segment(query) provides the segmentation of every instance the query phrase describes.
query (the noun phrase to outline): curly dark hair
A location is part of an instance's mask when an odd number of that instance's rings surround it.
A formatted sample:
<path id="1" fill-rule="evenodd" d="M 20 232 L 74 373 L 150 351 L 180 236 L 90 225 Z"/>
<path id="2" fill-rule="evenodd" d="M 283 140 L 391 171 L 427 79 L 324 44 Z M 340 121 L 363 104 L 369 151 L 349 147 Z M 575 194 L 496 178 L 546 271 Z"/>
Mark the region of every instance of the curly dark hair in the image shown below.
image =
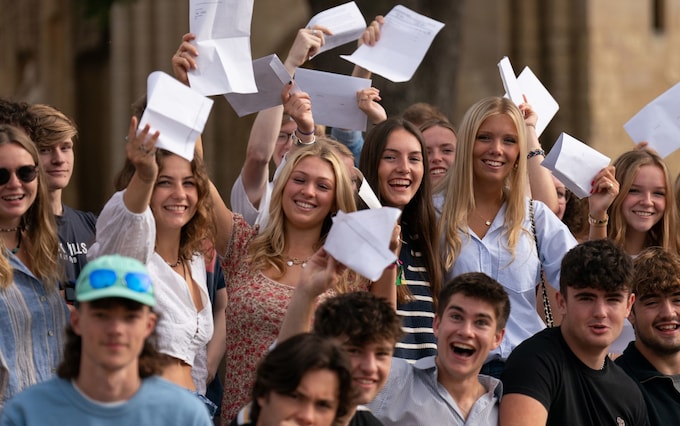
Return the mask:
<path id="1" fill-rule="evenodd" d="M 506 291 L 499 282 L 485 274 L 480 272 L 471 272 L 458 275 L 447 283 L 441 291 L 439 297 L 440 304 L 437 310 L 437 315 L 442 318 L 450 300 L 454 295 L 460 293 L 467 297 L 481 300 L 489 304 L 493 307 L 496 318 L 497 326 L 497 332 L 505 327 L 510 313 L 510 304 L 509 297 Z"/>
<path id="2" fill-rule="evenodd" d="M 68 325 L 66 329 L 66 342 L 64 346 L 64 351 L 63 358 L 57 369 L 57 373 L 58 377 L 66 379 L 75 379 L 79 376 L 80 372 L 82 349 L 82 338 L 75 333 L 71 325 Z M 164 355 L 157 351 L 156 346 L 156 330 L 145 340 L 143 348 L 139 356 L 138 369 L 140 378 L 144 378 L 161 374 L 165 360 Z M 145 305 L 128 299 L 118 298 L 106 298 L 97 300 L 86 302 L 98 309 L 107 309 L 116 306 L 121 306 L 130 311 L 135 311 L 143 309 Z"/>
<path id="3" fill-rule="evenodd" d="M 634 259 L 634 272 L 631 284 L 632 291 L 635 295 L 637 300 L 647 295 L 653 294 L 658 295 L 668 295 L 680 292 L 680 256 L 672 251 L 656 246 L 644 250 Z"/>
<path id="4" fill-rule="evenodd" d="M 303 333 L 294 336 L 279 344 L 261 360 L 258 366 L 252 393 L 252 409 L 251 414 L 252 424 L 256 424 L 261 410 L 257 398 L 268 396 L 272 392 L 284 395 L 289 395 L 295 392 L 305 374 L 311 371 L 329 370 L 337 374 L 339 385 L 338 400 L 339 404 L 336 413 L 335 419 L 343 418 L 348 412 L 353 394 L 350 362 L 346 353 L 340 346 L 331 339 L 308 333 Z"/>
<path id="5" fill-rule="evenodd" d="M 587 288 L 592 288 L 606 292 L 619 291 L 623 289 L 630 290 L 633 274 L 633 266 L 631 258 L 620 248 L 607 238 L 585 242 L 576 246 L 566 253 L 562 260 L 560 282 L 560 291 L 566 299 L 568 287 L 580 289 Z"/>
<path id="6" fill-rule="evenodd" d="M 401 320 L 392 307 L 385 300 L 367 292 L 360 291 L 343 294 L 325 300 L 315 311 L 313 330 L 315 334 L 326 337 L 346 337 L 350 344 L 360 346 L 370 343 L 389 341 L 394 344 L 401 339 L 403 332 L 401 328 Z"/>

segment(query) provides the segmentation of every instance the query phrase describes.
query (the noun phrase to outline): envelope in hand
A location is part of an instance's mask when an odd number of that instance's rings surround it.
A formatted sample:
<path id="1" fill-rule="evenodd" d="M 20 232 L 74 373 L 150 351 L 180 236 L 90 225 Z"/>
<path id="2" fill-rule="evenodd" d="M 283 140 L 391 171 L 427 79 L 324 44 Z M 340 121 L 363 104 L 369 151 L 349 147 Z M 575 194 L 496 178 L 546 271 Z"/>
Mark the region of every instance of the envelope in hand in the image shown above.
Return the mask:
<path id="1" fill-rule="evenodd" d="M 562 133 L 549 153 L 541 164 L 545 167 L 552 171 L 553 175 L 565 184 L 565 187 L 573 193 L 579 198 L 588 197 L 592 188 L 591 183 L 596 174 L 610 163 L 610 158 L 602 154 L 580 141 L 565 133 Z"/>
<path id="2" fill-rule="evenodd" d="M 349 213 L 339 211 L 335 217 L 324 246 L 325 250 L 341 263 L 361 275 L 373 281 L 377 281 L 386 267 L 397 259 L 396 255 L 388 248 L 395 224 L 401 213 L 399 209 L 388 207 L 377 208 Z"/>

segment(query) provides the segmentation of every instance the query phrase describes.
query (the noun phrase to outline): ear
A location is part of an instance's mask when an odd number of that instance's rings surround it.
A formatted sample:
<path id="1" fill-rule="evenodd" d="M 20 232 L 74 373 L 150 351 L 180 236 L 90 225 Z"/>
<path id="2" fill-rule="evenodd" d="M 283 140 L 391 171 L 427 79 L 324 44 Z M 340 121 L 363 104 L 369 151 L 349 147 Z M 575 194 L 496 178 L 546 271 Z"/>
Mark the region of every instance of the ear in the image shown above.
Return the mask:
<path id="1" fill-rule="evenodd" d="M 434 320 L 433 323 L 433 332 L 434 336 L 438 339 L 439 330 L 440 322 L 441 324 L 441 319 L 438 314 L 435 314 Z"/>
<path id="2" fill-rule="evenodd" d="M 635 294 L 633 293 L 631 293 L 628 299 L 627 304 L 626 311 L 626 315 L 627 317 L 631 316 L 632 307 L 634 303 L 635 299 Z"/>
<path id="3" fill-rule="evenodd" d="M 74 331 L 75 334 L 80 336 L 81 335 L 80 326 L 79 328 L 80 314 L 80 310 L 78 309 L 72 309 L 70 315 L 70 322 L 71 326 Z"/>
<path id="4" fill-rule="evenodd" d="M 566 314 L 567 306 L 566 300 L 563 295 L 561 291 L 557 291 L 555 295 L 557 306 L 559 313 L 563 316 Z"/>
<path id="5" fill-rule="evenodd" d="M 147 338 L 151 335 L 155 328 L 157 321 L 157 316 L 154 312 L 150 311 L 149 311 L 147 319 L 145 338 Z"/>
<path id="6" fill-rule="evenodd" d="M 492 349 L 493 350 L 497 349 L 500 345 L 503 339 L 505 332 L 505 328 L 501 328 L 503 329 L 499 330 L 495 333 L 493 346 Z"/>

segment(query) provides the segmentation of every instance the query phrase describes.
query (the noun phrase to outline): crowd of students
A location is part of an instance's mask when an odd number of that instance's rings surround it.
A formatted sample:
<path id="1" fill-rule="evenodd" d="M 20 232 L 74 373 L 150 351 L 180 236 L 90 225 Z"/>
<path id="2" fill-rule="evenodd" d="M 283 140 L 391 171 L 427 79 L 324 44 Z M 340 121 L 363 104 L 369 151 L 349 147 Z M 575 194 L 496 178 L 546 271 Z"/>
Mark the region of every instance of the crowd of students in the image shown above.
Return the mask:
<path id="1" fill-rule="evenodd" d="M 535 130 L 537 116 L 528 101 L 519 106 L 502 97 L 485 98 L 472 105 L 456 128 L 438 109 L 420 102 L 397 117 L 387 117 L 375 87 L 357 92 L 357 104 L 373 125 L 366 135 L 343 129 L 324 130 L 315 124 L 309 94 L 292 89 L 294 72 L 323 45 L 326 28 L 300 29 L 285 63 L 292 80 L 282 89 L 282 105 L 259 112 L 251 131 L 244 165 L 233 187 L 229 210 L 204 168 L 200 138 L 192 161 L 155 146 L 160 133 L 137 128 L 145 100 L 138 103 L 126 137 L 126 162 L 115 182 L 117 191 L 97 215 L 65 207 L 60 197 L 73 172 L 76 124 L 51 106 L 0 100 L 0 315 L 0 425 L 50 424 L 69 416 L 86 424 L 95 418 L 102 424 L 211 424 L 235 425 L 598 424 L 671 424 L 680 414 L 680 398 L 675 381 L 680 372 L 680 265 L 677 190 L 664 160 L 643 145 L 625 153 L 593 177 L 591 196 L 580 202 L 540 164 L 545 155 Z M 374 283 L 343 266 L 322 248 L 335 214 L 368 207 L 356 194 L 362 182 L 371 185 L 382 205 L 401 209 L 389 246 L 397 258 Z M 188 33 L 171 60 L 176 78 L 187 85 L 197 52 Z M 381 16 L 369 25 L 359 43 L 379 43 Z M 366 76 L 371 73 L 356 66 L 353 75 Z M 270 182 L 270 160 L 277 167 Z M 222 362 L 226 375 L 217 376 Z"/>

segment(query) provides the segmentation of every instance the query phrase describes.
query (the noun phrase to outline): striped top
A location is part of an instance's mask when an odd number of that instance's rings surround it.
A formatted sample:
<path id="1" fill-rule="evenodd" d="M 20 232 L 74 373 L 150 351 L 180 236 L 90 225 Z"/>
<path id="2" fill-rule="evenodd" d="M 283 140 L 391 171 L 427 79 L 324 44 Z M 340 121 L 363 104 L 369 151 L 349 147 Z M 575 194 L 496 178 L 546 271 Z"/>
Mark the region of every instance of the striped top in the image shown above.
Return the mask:
<path id="1" fill-rule="evenodd" d="M 405 336 L 396 345 L 394 356 L 405 359 L 412 363 L 423 357 L 436 355 L 436 340 L 433 333 L 434 305 L 428 274 L 423 256 L 417 245 L 417 236 L 410 235 L 407 223 L 402 223 L 402 234 L 404 239 L 401 249 L 399 258 L 403 263 L 405 281 L 415 300 L 397 305 L 397 313 L 402 319 L 402 328 Z"/>
<path id="2" fill-rule="evenodd" d="M 0 334 L 0 412 L 4 402 L 31 385 L 48 380 L 54 376 L 62 355 L 65 338 L 64 331 L 70 315 L 65 301 L 56 287 L 48 290 L 15 255 L 5 250 L 0 255 L 7 255 L 14 274 L 13 282 L 5 289 L 0 289 L 0 323 L 2 327 Z"/>

